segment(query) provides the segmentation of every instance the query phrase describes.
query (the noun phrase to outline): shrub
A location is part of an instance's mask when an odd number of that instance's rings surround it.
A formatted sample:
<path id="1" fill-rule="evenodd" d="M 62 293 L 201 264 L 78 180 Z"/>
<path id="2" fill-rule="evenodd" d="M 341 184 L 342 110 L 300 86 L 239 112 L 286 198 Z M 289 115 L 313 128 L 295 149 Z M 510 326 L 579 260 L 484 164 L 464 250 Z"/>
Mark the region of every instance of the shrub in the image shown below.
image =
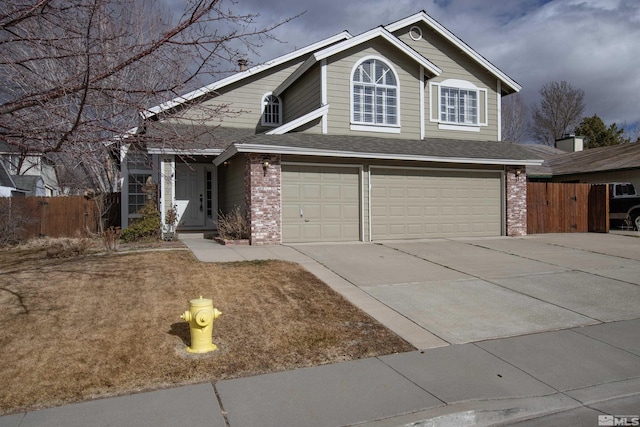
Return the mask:
<path id="1" fill-rule="evenodd" d="M 249 235 L 246 217 L 239 207 L 237 207 L 226 214 L 220 212 L 218 220 L 218 232 L 221 238 L 231 240 L 247 239 Z"/>
<path id="2" fill-rule="evenodd" d="M 67 238 L 63 239 L 45 239 L 45 243 L 49 245 L 46 249 L 46 254 L 47 258 L 52 258 L 57 259 L 78 257 L 86 254 L 91 244 L 90 240 L 85 238 L 79 239 L 70 239 Z"/>
<path id="3" fill-rule="evenodd" d="M 121 240 L 128 243 L 150 238 L 158 239 L 161 228 L 161 224 L 160 213 L 156 205 L 152 200 L 148 200 L 144 206 L 138 213 L 141 217 L 133 221 L 128 228 L 121 231 L 120 238 Z"/>

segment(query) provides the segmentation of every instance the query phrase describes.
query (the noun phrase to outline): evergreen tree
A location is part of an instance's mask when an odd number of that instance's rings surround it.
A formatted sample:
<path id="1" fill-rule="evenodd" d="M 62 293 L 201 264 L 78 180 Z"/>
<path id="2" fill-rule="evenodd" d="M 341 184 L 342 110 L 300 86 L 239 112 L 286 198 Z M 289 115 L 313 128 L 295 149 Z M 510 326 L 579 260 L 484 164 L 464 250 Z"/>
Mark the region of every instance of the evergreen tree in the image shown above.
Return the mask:
<path id="1" fill-rule="evenodd" d="M 618 145 L 618 144 L 630 142 L 630 139 L 623 136 L 624 128 L 618 129 L 616 123 L 612 123 L 608 128 L 600 117 L 594 114 L 592 117 L 584 117 L 579 125 L 575 129 L 576 135 L 585 136 L 585 149 L 606 146 Z"/>

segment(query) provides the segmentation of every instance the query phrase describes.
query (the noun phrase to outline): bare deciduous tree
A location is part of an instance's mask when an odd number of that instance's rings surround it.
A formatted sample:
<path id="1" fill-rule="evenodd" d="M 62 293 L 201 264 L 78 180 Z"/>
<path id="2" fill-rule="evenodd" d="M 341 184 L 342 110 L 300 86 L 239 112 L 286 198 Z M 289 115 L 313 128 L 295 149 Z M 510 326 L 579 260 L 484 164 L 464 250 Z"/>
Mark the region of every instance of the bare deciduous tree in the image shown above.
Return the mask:
<path id="1" fill-rule="evenodd" d="M 87 163 L 84 168 L 104 175 L 105 171 L 96 171 L 105 154 L 103 142 L 138 125 L 139 113 L 191 89 L 199 77 L 227 70 L 241 55 L 239 49 L 254 52 L 271 30 L 287 21 L 256 29 L 256 15 L 237 15 L 223 8 L 219 0 L 186 0 L 182 16 L 175 18 L 155 0 L 8 0 L 0 11 L 0 95 L 0 140 L 14 147 L 26 156 L 32 153 L 60 153 Z M 95 179 L 102 191 L 109 191 L 109 177 L 102 176 Z M 210 114 L 221 114 L 219 109 Z"/>
<path id="2" fill-rule="evenodd" d="M 539 91 L 541 98 L 539 105 L 537 104 L 532 107 L 532 132 L 534 139 L 540 143 L 548 145 L 553 145 L 555 141 L 573 129 L 579 124 L 582 117 L 585 106 L 584 97 L 584 91 L 574 87 L 565 80 L 560 82 L 552 82 L 545 85 Z"/>
<path id="3" fill-rule="evenodd" d="M 501 111 L 502 140 L 515 143 L 522 143 L 525 136 L 527 120 L 527 108 L 520 94 L 516 93 L 502 98 Z"/>

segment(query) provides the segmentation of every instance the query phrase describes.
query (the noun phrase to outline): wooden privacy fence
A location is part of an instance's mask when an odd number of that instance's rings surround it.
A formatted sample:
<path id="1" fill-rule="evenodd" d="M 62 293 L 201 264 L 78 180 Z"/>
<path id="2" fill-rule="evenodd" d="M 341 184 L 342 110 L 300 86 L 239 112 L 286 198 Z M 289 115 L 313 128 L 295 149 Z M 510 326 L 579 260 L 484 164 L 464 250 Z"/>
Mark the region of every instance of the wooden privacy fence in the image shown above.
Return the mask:
<path id="1" fill-rule="evenodd" d="M 552 233 L 587 232 L 609 232 L 609 208 L 608 187 L 604 185 L 598 185 L 579 183 L 543 183 L 527 183 L 527 234 Z"/>
<path id="2" fill-rule="evenodd" d="M 86 237 L 99 232 L 101 220 L 104 226 L 119 225 L 119 215 L 120 193 L 111 195 L 101 196 L 94 198 L 88 198 L 80 196 L 38 197 L 22 197 L 0 198 L 0 213 L 2 217 L 0 221 L 7 223 L 1 229 L 14 232 L 17 239 L 22 240 L 37 237 Z"/>

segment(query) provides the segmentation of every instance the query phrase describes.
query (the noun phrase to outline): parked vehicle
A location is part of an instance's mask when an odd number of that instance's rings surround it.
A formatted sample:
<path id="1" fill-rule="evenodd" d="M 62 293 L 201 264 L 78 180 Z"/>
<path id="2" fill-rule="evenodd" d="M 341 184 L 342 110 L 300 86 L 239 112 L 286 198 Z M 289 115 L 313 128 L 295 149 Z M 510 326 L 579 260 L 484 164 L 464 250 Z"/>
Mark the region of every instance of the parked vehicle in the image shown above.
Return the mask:
<path id="1" fill-rule="evenodd" d="M 633 228 L 640 231 L 640 195 L 638 195 L 632 183 L 626 182 L 620 182 L 616 183 L 609 183 L 609 192 L 610 204 L 609 208 L 610 216 L 610 223 L 612 228 Z"/>

